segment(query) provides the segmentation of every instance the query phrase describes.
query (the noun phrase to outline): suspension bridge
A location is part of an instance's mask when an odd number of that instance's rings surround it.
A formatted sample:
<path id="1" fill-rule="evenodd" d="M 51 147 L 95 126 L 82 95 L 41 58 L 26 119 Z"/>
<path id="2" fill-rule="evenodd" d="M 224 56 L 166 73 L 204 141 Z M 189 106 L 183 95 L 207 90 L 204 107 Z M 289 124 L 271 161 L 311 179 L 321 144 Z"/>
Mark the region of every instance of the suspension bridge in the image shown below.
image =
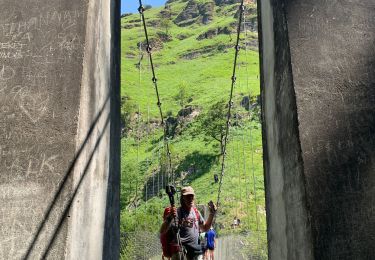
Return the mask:
<path id="1" fill-rule="evenodd" d="M 250 134 L 254 137 L 255 125 L 240 133 L 236 127 L 229 127 L 217 183 L 212 184 L 215 195 L 204 189 L 197 197 L 214 196 L 222 211 L 235 201 L 223 199 L 228 185 L 248 181 L 247 189 L 236 190 L 240 203 L 253 206 L 235 209 L 231 216 L 250 210 L 252 222 L 240 217 L 242 227 L 250 232 L 225 236 L 221 241 L 237 252 L 256 259 L 267 237 L 267 258 L 272 259 L 372 259 L 375 254 L 373 246 L 374 228 L 374 169 L 373 164 L 375 113 L 374 72 L 374 5 L 372 1 L 302 0 L 288 1 L 258 0 L 261 123 L 264 165 L 267 232 L 256 226 L 262 211 L 254 206 L 262 197 L 258 192 L 246 203 L 254 182 L 251 164 L 244 163 L 242 153 L 251 147 Z M 120 39 L 121 29 L 119 1 L 54 0 L 33 2 L 4 0 L 0 2 L 0 208 L 0 259 L 119 259 L 121 255 L 135 256 L 135 250 L 145 259 L 158 255 L 156 230 L 140 232 L 141 226 L 126 233 L 120 233 L 120 142 L 121 138 L 120 111 Z M 163 174 L 157 174 L 147 182 L 149 188 L 133 196 L 132 210 L 138 223 L 161 223 L 161 214 L 156 211 L 163 206 L 163 194 L 158 193 L 166 183 L 180 183 L 182 178 L 173 174 L 175 149 L 171 140 L 162 138 L 152 160 L 163 162 Z M 247 85 L 240 75 L 232 74 L 232 83 Z M 238 112 L 228 102 L 228 118 Z M 162 114 L 162 96 L 157 105 L 160 110 L 160 121 L 168 115 Z M 138 203 L 140 198 L 147 198 L 147 209 Z M 158 85 L 156 70 L 151 84 Z M 221 251 L 221 258 L 230 259 L 227 252 Z M 140 251 L 138 241 L 143 241 L 144 247 Z M 131 185 L 141 185 L 135 178 Z M 165 121 L 161 133 L 165 137 Z M 223 217 L 219 212 L 216 224 Z M 240 49 L 239 60 L 245 51 Z M 149 122 L 154 128 L 158 122 Z M 157 194 L 159 201 L 151 199 Z M 235 177 L 227 179 L 234 171 Z"/>
<path id="2" fill-rule="evenodd" d="M 228 87 L 228 100 L 223 103 L 225 110 L 222 120 L 220 143 L 221 144 L 216 185 L 207 183 L 202 189 L 211 189 L 211 194 L 216 192 L 216 203 L 219 207 L 219 212 L 226 207 L 231 208 L 231 219 L 219 217 L 214 226 L 220 235 L 222 229 L 230 230 L 232 235 L 228 234 L 219 238 L 216 251 L 217 259 L 267 259 L 266 227 L 260 223 L 265 224 L 264 194 L 261 186 L 262 197 L 258 199 L 259 188 L 257 183 L 263 183 L 262 171 L 255 176 L 254 155 L 255 151 L 252 133 L 259 123 L 252 121 L 252 117 L 258 117 L 260 108 L 254 102 L 257 96 L 246 96 L 245 108 L 239 104 L 241 100 L 235 100 L 235 96 L 239 96 L 239 90 L 234 86 L 243 84 L 239 88 L 246 93 L 253 92 L 249 85 L 257 82 L 251 79 L 259 75 L 249 75 L 248 44 L 248 33 L 245 4 L 241 3 L 238 8 L 239 17 L 236 28 L 236 40 L 232 47 L 234 53 L 231 79 L 231 83 Z M 161 100 L 162 96 L 158 86 L 161 83 L 157 76 L 157 71 L 153 57 L 153 50 L 149 37 L 150 33 L 145 16 L 146 12 L 140 0 L 139 36 L 143 35 L 138 44 L 139 48 L 138 77 L 137 89 L 145 88 L 144 78 L 151 79 L 153 87 L 146 90 L 148 99 L 156 99 L 151 104 L 156 103 L 162 135 L 160 144 L 155 149 L 159 165 L 143 178 L 136 177 L 134 182 L 134 174 L 127 171 L 122 172 L 133 176 L 124 179 L 134 185 L 129 184 L 126 189 L 131 195 L 131 200 L 127 207 L 130 212 L 123 218 L 134 218 L 134 227 L 125 224 L 121 244 L 120 256 L 124 259 L 159 259 L 161 255 L 161 247 L 158 232 L 150 232 L 150 226 L 155 223 L 143 223 L 145 211 L 158 220 L 155 226 L 159 227 L 162 223 L 161 210 L 169 205 L 164 202 L 163 206 L 155 211 L 147 210 L 149 200 L 162 199 L 166 196 L 164 189 L 165 185 L 183 186 L 187 179 L 180 172 L 176 172 L 178 167 L 171 162 L 177 163 L 171 150 L 172 137 L 169 130 L 172 126 L 170 122 L 171 116 L 165 116 Z M 142 174 L 139 170 L 141 162 L 146 160 L 145 165 L 152 165 L 153 158 L 140 158 L 140 149 L 149 148 L 141 145 L 143 137 L 148 144 L 150 138 L 155 138 L 153 133 L 156 129 L 150 130 L 150 100 L 147 100 L 147 108 L 141 108 L 139 104 L 135 105 L 137 116 L 132 134 L 126 134 L 128 142 L 134 137 L 136 148 L 136 160 L 135 175 Z M 238 190 L 236 194 L 226 195 L 223 200 L 236 200 L 230 205 L 220 202 L 225 171 L 231 171 L 227 178 L 235 178 Z M 127 144 L 123 152 L 123 160 L 132 160 L 125 155 L 132 152 L 131 144 Z M 241 225 L 231 223 L 244 215 Z M 143 116 L 141 111 L 147 111 L 147 116 Z M 240 49 L 243 54 L 240 59 Z M 187 107 L 182 107 L 183 113 Z M 229 214 L 228 209 L 223 213 Z M 140 132 L 146 128 L 145 133 Z M 151 96 L 150 91 L 155 91 Z M 178 146 L 175 140 L 174 146 Z M 244 65 L 240 66 L 239 61 Z M 261 132 L 258 126 L 257 131 Z M 232 145 L 228 146 L 230 141 Z"/>

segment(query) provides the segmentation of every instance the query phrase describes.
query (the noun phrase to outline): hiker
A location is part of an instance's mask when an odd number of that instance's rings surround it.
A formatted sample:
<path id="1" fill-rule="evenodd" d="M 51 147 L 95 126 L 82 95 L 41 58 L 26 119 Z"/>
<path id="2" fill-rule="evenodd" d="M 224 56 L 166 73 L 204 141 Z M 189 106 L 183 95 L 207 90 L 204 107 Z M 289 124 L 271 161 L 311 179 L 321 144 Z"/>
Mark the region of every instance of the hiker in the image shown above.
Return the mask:
<path id="1" fill-rule="evenodd" d="M 199 236 L 199 240 L 201 247 L 203 255 L 203 260 L 206 260 L 207 256 L 207 249 L 206 251 L 207 247 L 206 236 L 205 237 L 206 232 L 200 232 Z"/>
<path id="2" fill-rule="evenodd" d="M 161 238 L 164 238 L 165 234 L 173 233 L 173 241 L 175 245 L 179 243 L 178 239 L 183 248 L 177 252 L 174 248 L 171 260 L 198 260 L 202 259 L 202 252 L 200 244 L 198 243 L 199 235 L 199 229 L 204 232 L 210 229 L 216 211 L 216 207 L 211 201 L 209 204 L 209 208 L 210 212 L 207 221 L 205 221 L 201 214 L 197 209 L 194 202 L 195 196 L 193 188 L 189 186 L 181 188 L 181 193 L 180 202 L 181 206 L 177 208 L 167 208 L 165 211 L 165 217 L 160 229 Z M 170 239 L 167 234 L 167 239 Z"/>
<path id="3" fill-rule="evenodd" d="M 162 245 L 162 260 L 171 260 L 171 256 L 175 253 L 180 252 L 180 249 L 176 239 L 176 237 L 172 229 L 173 228 L 171 228 L 164 232 L 162 232 L 163 224 L 160 231 L 160 241 Z M 170 223 L 171 206 L 164 209 L 163 219 L 163 223 L 168 222 L 166 223 Z"/>
<path id="4" fill-rule="evenodd" d="M 216 241 L 216 234 L 212 226 L 208 232 L 207 230 L 205 237 L 206 237 L 207 245 L 207 249 L 208 253 L 207 260 L 214 260 L 214 252 Z"/>
<path id="5" fill-rule="evenodd" d="M 239 219 L 235 216 L 233 220 L 233 223 L 231 225 L 232 229 L 237 228 L 235 227 L 239 227 L 240 223 L 240 219 Z"/>
<path id="6" fill-rule="evenodd" d="M 218 183 L 219 182 L 219 178 L 217 174 L 214 174 L 214 179 L 215 183 Z"/>

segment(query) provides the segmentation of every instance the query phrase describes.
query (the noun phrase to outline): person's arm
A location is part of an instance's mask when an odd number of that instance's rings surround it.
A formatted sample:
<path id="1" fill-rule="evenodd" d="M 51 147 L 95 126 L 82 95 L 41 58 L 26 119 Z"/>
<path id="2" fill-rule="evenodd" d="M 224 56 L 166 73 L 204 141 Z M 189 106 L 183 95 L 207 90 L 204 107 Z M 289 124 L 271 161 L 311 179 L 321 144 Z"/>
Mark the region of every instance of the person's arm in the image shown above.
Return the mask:
<path id="1" fill-rule="evenodd" d="M 166 219 L 163 223 L 160 228 L 160 234 L 162 234 L 166 233 L 169 229 L 171 225 L 171 221 Z"/>
<path id="2" fill-rule="evenodd" d="M 213 220 L 215 214 L 210 212 L 209 216 L 206 222 L 204 222 L 204 224 L 202 226 L 202 230 L 205 232 L 209 230 L 212 224 Z"/>
<path id="3" fill-rule="evenodd" d="M 202 230 L 205 232 L 209 230 L 212 224 L 213 220 L 214 217 L 217 210 L 217 209 L 213 202 L 211 201 L 209 204 L 209 208 L 210 212 L 206 222 L 202 225 Z"/>
<path id="4" fill-rule="evenodd" d="M 177 213 L 177 211 L 175 207 L 174 207 L 170 213 L 165 219 L 163 223 L 160 228 L 160 234 L 163 234 L 167 232 L 171 226 L 172 224 L 173 219 L 176 217 Z"/>

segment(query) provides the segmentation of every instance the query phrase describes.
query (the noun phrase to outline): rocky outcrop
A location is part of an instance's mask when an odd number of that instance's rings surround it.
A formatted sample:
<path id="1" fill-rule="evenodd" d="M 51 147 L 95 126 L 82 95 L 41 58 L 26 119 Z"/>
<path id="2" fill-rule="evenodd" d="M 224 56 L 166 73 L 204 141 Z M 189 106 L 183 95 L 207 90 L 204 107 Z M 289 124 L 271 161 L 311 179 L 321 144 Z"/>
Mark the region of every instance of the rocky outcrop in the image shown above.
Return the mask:
<path id="1" fill-rule="evenodd" d="M 233 47 L 232 45 L 218 44 L 220 45 L 216 45 L 206 46 L 204 47 L 199 49 L 189 50 L 179 56 L 180 58 L 184 59 L 188 59 L 188 60 L 192 59 L 197 58 L 204 55 L 205 57 L 210 56 L 214 54 L 214 53 L 218 51 L 222 52 L 227 50 L 226 49 Z"/>
<path id="2" fill-rule="evenodd" d="M 215 4 L 218 5 L 229 5 L 237 3 L 241 3 L 241 0 L 215 0 Z M 247 6 L 251 4 L 255 4 L 256 2 L 256 0 L 244 0 L 244 5 Z"/>
<path id="3" fill-rule="evenodd" d="M 166 9 L 161 10 L 159 14 L 159 17 L 163 19 L 163 18 L 166 19 L 170 19 L 172 14 L 170 9 L 168 8 L 164 8 Z"/>
<path id="4" fill-rule="evenodd" d="M 166 0 L 166 5 L 171 3 L 179 1 L 180 0 L 168 0 L 167 2 Z M 186 2 L 189 0 L 184 0 L 181 2 Z"/>
<path id="5" fill-rule="evenodd" d="M 138 24 L 126 24 L 122 26 L 121 27 L 121 28 L 126 29 L 131 29 L 136 27 L 140 27 L 142 25 Z"/>
<path id="6" fill-rule="evenodd" d="M 199 12 L 201 17 L 201 21 L 203 24 L 207 24 L 211 22 L 213 19 L 214 9 L 215 5 L 214 2 L 209 2 L 201 4 L 197 7 L 199 8 Z"/>
<path id="7" fill-rule="evenodd" d="M 198 5 L 194 0 L 190 0 L 187 4 L 183 11 L 177 16 L 175 20 L 174 19 L 175 24 L 180 25 L 184 22 L 191 20 L 198 17 L 200 15 L 198 7 Z"/>
<path id="8" fill-rule="evenodd" d="M 191 36 L 190 35 L 184 34 L 179 34 L 175 37 L 178 38 L 176 39 L 183 40 L 187 38 Z"/>
<path id="9" fill-rule="evenodd" d="M 136 20 L 129 20 L 128 22 L 121 26 L 122 28 L 126 29 L 130 29 L 143 26 L 143 25 L 139 19 L 134 19 Z M 152 20 L 146 21 L 146 25 L 149 27 L 159 27 L 160 25 L 160 20 L 156 19 Z"/>
<path id="10" fill-rule="evenodd" d="M 215 5 L 214 2 L 197 3 L 195 0 L 190 0 L 187 4 L 183 11 L 178 15 L 174 21 L 176 25 L 183 27 L 183 26 L 187 26 L 196 22 L 207 24 L 212 21 L 213 17 L 214 9 Z"/>
<path id="11" fill-rule="evenodd" d="M 179 111 L 176 117 L 170 116 L 167 117 L 166 122 L 166 136 L 173 139 L 175 136 L 180 134 L 183 130 L 186 124 L 194 120 L 200 113 L 199 109 L 195 107 L 191 106 L 186 106 Z"/>
<path id="12" fill-rule="evenodd" d="M 176 133 L 176 129 L 178 125 L 178 119 L 175 117 L 169 116 L 166 120 L 166 136 L 170 138 L 172 138 L 174 137 Z"/>
<path id="13" fill-rule="evenodd" d="M 157 35 L 159 39 L 163 42 L 168 42 L 172 40 L 172 36 L 171 35 L 164 32 L 157 32 Z"/>
<path id="14" fill-rule="evenodd" d="M 210 39 L 220 34 L 227 34 L 227 35 L 231 34 L 233 29 L 229 26 L 224 26 L 226 27 L 220 27 L 213 29 L 211 29 L 201 34 L 196 38 L 197 40 Z"/>
<path id="15" fill-rule="evenodd" d="M 193 113 L 194 110 L 192 106 L 188 106 L 184 108 L 183 108 L 178 112 L 178 116 L 181 117 L 186 117 Z"/>
<path id="16" fill-rule="evenodd" d="M 254 6 L 248 5 L 250 6 L 245 6 L 244 13 L 246 18 L 247 17 L 251 16 L 252 18 L 256 18 L 254 16 L 258 15 L 257 14 L 257 10 L 256 6 Z M 234 18 L 239 18 L 239 15 L 240 11 L 238 7 L 237 10 L 234 16 Z"/>
<path id="17" fill-rule="evenodd" d="M 164 47 L 164 43 L 172 40 L 172 36 L 171 35 L 161 31 L 158 31 L 155 36 L 150 38 L 149 41 L 149 43 L 153 51 L 157 51 L 162 49 Z M 144 40 L 141 47 L 142 49 L 144 51 L 146 47 L 146 41 Z M 137 48 L 139 48 L 140 46 L 139 42 L 137 45 Z"/>
<path id="18" fill-rule="evenodd" d="M 149 43 L 153 51 L 157 51 L 162 49 L 163 47 L 163 41 L 158 37 L 154 37 L 149 39 Z M 141 47 L 142 51 L 146 51 L 146 40 L 144 40 L 140 47 L 140 43 L 137 43 L 137 48 Z"/>
<path id="19" fill-rule="evenodd" d="M 260 95 L 256 95 L 258 96 L 251 96 L 253 97 L 245 96 L 243 97 L 240 103 L 240 105 L 246 109 L 248 111 L 256 108 L 260 108 Z"/>
<path id="20" fill-rule="evenodd" d="M 215 4 L 218 5 L 228 5 L 232 4 L 239 3 L 242 1 L 240 0 L 215 0 Z"/>

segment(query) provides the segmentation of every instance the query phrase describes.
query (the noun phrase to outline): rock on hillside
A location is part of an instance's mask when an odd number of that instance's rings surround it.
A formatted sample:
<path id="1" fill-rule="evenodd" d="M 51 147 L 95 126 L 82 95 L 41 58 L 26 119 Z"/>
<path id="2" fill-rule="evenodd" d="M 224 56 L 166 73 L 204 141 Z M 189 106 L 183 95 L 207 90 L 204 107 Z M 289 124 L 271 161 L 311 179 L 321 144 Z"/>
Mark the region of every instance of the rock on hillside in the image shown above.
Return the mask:
<path id="1" fill-rule="evenodd" d="M 239 3 L 242 1 L 240 0 L 215 0 L 215 4 L 218 5 L 228 5 L 232 4 Z M 244 4 L 246 5 L 251 3 L 255 3 L 257 1 L 255 0 L 244 0 Z"/>
<path id="2" fill-rule="evenodd" d="M 190 25 L 194 23 L 200 23 L 207 24 L 211 22 L 213 18 L 214 9 L 215 5 L 214 2 L 197 3 L 195 0 L 190 0 L 187 4 L 182 12 L 178 15 L 174 21 L 176 25 L 181 26 L 181 27 Z"/>
<path id="3" fill-rule="evenodd" d="M 172 40 L 172 36 L 171 35 L 164 32 L 158 31 L 155 36 L 149 38 L 149 43 L 153 51 L 159 51 L 164 48 L 164 43 Z M 137 48 L 138 50 L 141 46 L 142 51 L 146 51 L 147 43 L 145 39 L 142 43 L 137 43 Z"/>
<path id="4" fill-rule="evenodd" d="M 234 23 L 234 25 L 222 27 L 214 28 L 215 29 L 210 29 L 205 32 L 201 34 L 196 38 L 197 40 L 210 39 L 220 34 L 226 34 L 228 35 L 232 33 L 233 30 L 235 33 L 235 27 L 236 23 Z"/>
<path id="5" fill-rule="evenodd" d="M 179 1 L 180 0 L 170 0 L 166 1 L 166 4 L 168 4 Z M 188 1 L 189 0 L 184 0 L 184 2 Z"/>
<path id="6" fill-rule="evenodd" d="M 159 51 L 164 48 L 163 39 L 160 38 L 158 34 L 157 37 L 155 37 L 149 38 L 149 44 L 151 47 L 153 51 Z M 145 39 L 142 43 L 137 43 L 137 49 L 141 48 L 142 51 L 146 51 L 147 43 Z"/>
<path id="7" fill-rule="evenodd" d="M 239 3 L 242 1 L 240 0 L 215 0 L 216 5 L 227 5 L 232 4 Z"/>

